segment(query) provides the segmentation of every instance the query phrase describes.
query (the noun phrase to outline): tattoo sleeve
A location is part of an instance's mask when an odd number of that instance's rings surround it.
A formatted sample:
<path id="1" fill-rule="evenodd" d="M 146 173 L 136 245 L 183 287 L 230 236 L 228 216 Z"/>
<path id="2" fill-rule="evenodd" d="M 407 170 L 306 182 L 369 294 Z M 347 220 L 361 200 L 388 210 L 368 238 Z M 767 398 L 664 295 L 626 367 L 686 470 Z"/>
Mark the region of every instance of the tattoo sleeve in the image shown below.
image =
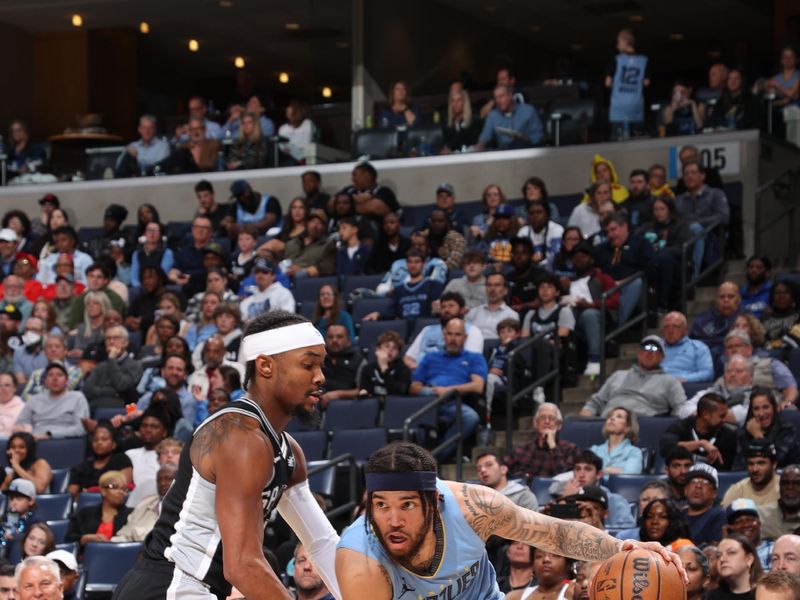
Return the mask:
<path id="1" fill-rule="evenodd" d="M 198 465 L 206 456 L 211 454 L 227 437 L 232 431 L 237 430 L 246 431 L 252 427 L 251 419 L 242 415 L 234 413 L 230 413 L 221 416 L 215 419 L 201 428 L 193 438 L 190 450 L 190 454 L 193 464 Z"/>
<path id="2" fill-rule="evenodd" d="M 605 560 L 621 550 L 623 542 L 592 526 L 578 521 L 566 521 L 555 518 L 517 506 L 503 495 L 488 487 L 467 484 L 463 484 L 461 491 L 462 501 L 466 509 L 465 516 L 472 527 L 481 538 L 487 540 L 492 534 L 508 539 L 527 543 L 549 552 L 580 560 L 591 561 Z"/>

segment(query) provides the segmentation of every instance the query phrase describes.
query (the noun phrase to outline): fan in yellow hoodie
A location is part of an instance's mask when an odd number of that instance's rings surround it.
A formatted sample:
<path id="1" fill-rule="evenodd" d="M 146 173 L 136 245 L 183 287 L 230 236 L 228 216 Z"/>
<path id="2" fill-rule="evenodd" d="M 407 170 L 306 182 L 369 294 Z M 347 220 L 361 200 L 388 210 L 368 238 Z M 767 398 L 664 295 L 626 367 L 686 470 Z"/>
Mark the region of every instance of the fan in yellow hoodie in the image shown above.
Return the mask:
<path id="1" fill-rule="evenodd" d="M 592 183 L 602 180 L 608 182 L 611 188 L 611 199 L 616 204 L 620 204 L 626 201 L 629 197 L 629 193 L 626 187 L 618 182 L 618 177 L 615 168 L 611 162 L 598 154 L 595 154 L 592 161 L 591 176 Z M 584 193 L 581 202 L 584 203 L 590 200 L 588 194 Z"/>

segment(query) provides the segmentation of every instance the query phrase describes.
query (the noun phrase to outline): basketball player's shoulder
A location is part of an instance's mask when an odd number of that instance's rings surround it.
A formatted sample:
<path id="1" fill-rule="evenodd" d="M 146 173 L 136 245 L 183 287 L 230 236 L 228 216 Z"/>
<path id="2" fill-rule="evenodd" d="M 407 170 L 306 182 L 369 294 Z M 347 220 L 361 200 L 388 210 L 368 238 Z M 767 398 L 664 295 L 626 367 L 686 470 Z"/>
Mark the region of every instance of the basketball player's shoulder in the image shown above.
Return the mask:
<path id="1" fill-rule="evenodd" d="M 272 455 L 272 448 L 267 437 L 261 429 L 257 420 L 236 412 L 230 412 L 221 415 L 200 427 L 193 436 L 190 454 L 193 464 L 199 464 L 211 455 L 222 453 L 238 448 L 243 451 L 249 450 L 257 452 L 263 448 Z"/>
<path id="2" fill-rule="evenodd" d="M 338 548 L 336 554 L 336 573 L 343 596 L 343 600 L 361 600 L 368 592 L 370 598 L 377 600 L 391 600 L 393 589 L 392 580 L 386 568 L 378 561 L 360 552 L 345 548 Z"/>

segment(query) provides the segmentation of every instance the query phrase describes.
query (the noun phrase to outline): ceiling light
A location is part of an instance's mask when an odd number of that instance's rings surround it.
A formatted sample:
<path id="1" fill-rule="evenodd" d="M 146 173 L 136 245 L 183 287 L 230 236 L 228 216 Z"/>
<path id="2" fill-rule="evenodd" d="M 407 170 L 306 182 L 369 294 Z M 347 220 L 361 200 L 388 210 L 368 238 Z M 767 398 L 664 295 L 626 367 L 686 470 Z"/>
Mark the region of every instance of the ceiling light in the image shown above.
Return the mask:
<path id="1" fill-rule="evenodd" d="M 629 21 L 634 22 L 643 22 L 644 20 L 644 16 L 639 14 L 635 14 L 637 15 L 630 15 L 629 17 Z"/>
<path id="2" fill-rule="evenodd" d="M 332 90 L 330 87 L 326 86 L 322 88 L 322 97 L 327 98 L 331 98 L 332 96 Z"/>
<path id="3" fill-rule="evenodd" d="M 286 72 L 280 72 L 278 76 L 278 79 L 280 83 L 285 84 L 289 83 L 290 77 L 289 79 L 289 74 Z"/>
<path id="4" fill-rule="evenodd" d="M 234 60 L 234 64 L 236 68 L 241 69 L 245 67 L 246 63 L 244 57 L 240 56 L 236 56 Z"/>
<path id="5" fill-rule="evenodd" d="M 145 34 L 149 34 L 150 30 L 149 24 L 148 23 L 143 21 L 139 25 L 139 27 L 140 33 Z"/>
<path id="6" fill-rule="evenodd" d="M 670 37 L 671 40 L 676 41 L 682 41 L 684 38 L 684 34 L 680 33 L 671 33 L 669 37 Z"/>
<path id="7" fill-rule="evenodd" d="M 199 43 L 198 41 L 194 39 L 190 39 L 188 43 L 188 49 L 192 52 L 197 52 L 199 49 Z"/>
<path id="8" fill-rule="evenodd" d="M 300 25 L 298 23 L 290 22 L 291 23 L 286 23 L 285 26 L 286 30 L 292 31 L 296 31 L 300 29 Z"/>
<path id="9" fill-rule="evenodd" d="M 71 22 L 74 27 L 81 27 L 83 24 L 83 20 L 80 14 L 73 14 L 71 18 Z"/>

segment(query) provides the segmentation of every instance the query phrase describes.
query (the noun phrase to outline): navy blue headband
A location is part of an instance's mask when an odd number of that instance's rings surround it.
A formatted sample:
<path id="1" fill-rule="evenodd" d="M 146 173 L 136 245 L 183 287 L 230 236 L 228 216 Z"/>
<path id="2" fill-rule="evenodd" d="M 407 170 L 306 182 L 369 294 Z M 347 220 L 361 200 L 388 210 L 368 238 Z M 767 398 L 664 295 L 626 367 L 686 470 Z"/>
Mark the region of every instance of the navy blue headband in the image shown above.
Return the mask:
<path id="1" fill-rule="evenodd" d="M 435 491 L 437 474 L 435 471 L 412 471 L 405 472 L 367 473 L 365 476 L 367 489 L 369 492 L 382 491 Z"/>

